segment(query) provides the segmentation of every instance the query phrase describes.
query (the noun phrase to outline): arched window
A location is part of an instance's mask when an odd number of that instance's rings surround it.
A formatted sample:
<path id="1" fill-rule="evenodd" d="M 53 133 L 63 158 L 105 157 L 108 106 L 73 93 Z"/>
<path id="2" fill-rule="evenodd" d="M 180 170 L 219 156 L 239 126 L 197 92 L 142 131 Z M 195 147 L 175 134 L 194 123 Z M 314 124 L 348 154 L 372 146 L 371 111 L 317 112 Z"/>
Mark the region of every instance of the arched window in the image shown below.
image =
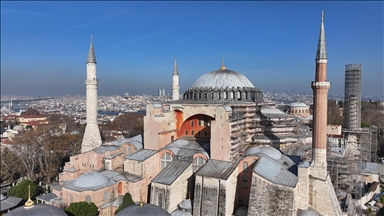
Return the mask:
<path id="1" fill-rule="evenodd" d="M 208 136 L 208 131 L 204 131 L 205 138 L 206 137 Z"/>
<path id="2" fill-rule="evenodd" d="M 161 169 L 164 169 L 168 164 L 172 162 L 173 158 L 171 154 L 169 153 L 164 153 L 161 158 Z"/>
<path id="3" fill-rule="evenodd" d="M 201 132 L 199 130 L 197 134 L 199 136 L 201 136 Z"/>
<path id="4" fill-rule="evenodd" d="M 247 162 L 243 162 L 243 168 L 244 172 L 247 172 L 248 164 Z"/>
<path id="5" fill-rule="evenodd" d="M 73 197 L 70 193 L 69 198 L 69 203 L 73 203 Z"/>
<path id="6" fill-rule="evenodd" d="M 188 135 L 188 130 L 185 130 L 185 135 Z"/>
<path id="7" fill-rule="evenodd" d="M 128 145 L 128 155 L 131 155 L 132 154 L 132 150 L 131 145 Z"/>
<path id="8" fill-rule="evenodd" d="M 191 127 L 194 127 L 194 120 L 191 120 L 191 124 L 190 122 Z"/>
<path id="9" fill-rule="evenodd" d="M 191 130 L 191 135 L 194 135 L 194 130 Z"/>
<path id="10" fill-rule="evenodd" d="M 248 183 L 247 179 L 248 181 L 247 175 L 243 175 L 242 179 L 243 183 L 243 187 L 246 188 L 248 187 Z"/>
<path id="11" fill-rule="evenodd" d="M 207 162 L 201 157 L 196 157 L 193 162 L 193 172 L 195 172 Z"/>
<path id="12" fill-rule="evenodd" d="M 158 197 L 157 195 L 158 201 L 158 206 L 162 208 L 163 208 L 162 203 L 163 203 L 162 200 L 162 193 L 158 193 Z"/>
<path id="13" fill-rule="evenodd" d="M 122 189 L 123 191 L 122 182 L 119 182 L 118 184 L 117 191 L 118 189 L 118 194 L 122 194 L 123 193 Z"/>
<path id="14" fill-rule="evenodd" d="M 90 195 L 86 195 L 88 196 L 85 196 L 85 201 L 89 203 L 92 202 L 92 197 Z"/>

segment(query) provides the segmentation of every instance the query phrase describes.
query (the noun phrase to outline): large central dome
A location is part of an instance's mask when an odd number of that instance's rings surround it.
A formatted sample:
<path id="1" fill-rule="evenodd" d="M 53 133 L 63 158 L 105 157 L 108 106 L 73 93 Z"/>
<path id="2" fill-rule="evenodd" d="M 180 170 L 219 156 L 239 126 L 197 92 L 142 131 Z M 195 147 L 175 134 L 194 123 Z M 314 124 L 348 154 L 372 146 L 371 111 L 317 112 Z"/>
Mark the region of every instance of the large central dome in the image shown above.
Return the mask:
<path id="1" fill-rule="evenodd" d="M 204 87 L 209 87 L 213 88 L 218 87 L 218 88 L 227 87 L 231 88 L 233 87 L 237 88 L 238 87 L 250 87 L 254 88 L 253 84 L 243 75 L 237 72 L 231 70 L 227 70 L 225 67 L 225 69 L 221 69 L 205 74 L 199 78 L 197 80 L 192 87 L 193 88 Z"/>
<path id="2" fill-rule="evenodd" d="M 212 71 L 204 75 L 197 79 L 193 86 L 184 92 L 183 98 L 187 100 L 215 101 L 238 101 L 259 102 L 263 102 L 263 92 L 255 87 L 245 76 L 237 72 L 230 70 L 226 69 L 224 65 L 224 59 L 222 65 L 219 70 Z"/>

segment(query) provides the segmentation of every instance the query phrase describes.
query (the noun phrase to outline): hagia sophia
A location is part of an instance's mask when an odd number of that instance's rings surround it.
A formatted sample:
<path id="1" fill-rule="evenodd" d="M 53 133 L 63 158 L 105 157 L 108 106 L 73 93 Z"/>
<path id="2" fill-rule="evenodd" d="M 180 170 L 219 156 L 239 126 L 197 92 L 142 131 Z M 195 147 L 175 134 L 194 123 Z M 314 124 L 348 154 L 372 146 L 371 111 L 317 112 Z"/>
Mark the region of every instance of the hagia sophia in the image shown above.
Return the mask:
<path id="1" fill-rule="evenodd" d="M 110 142 L 102 143 L 97 122 L 97 94 L 96 59 L 92 39 L 87 61 L 86 97 L 87 103 L 87 125 L 82 144 L 82 153 L 71 157 L 59 177 L 59 181 L 51 186 L 51 192 L 57 196 L 50 203 L 56 207 L 67 206 L 71 203 L 82 201 L 93 202 L 99 209 L 100 215 L 112 216 L 121 203 L 123 195 L 129 192 L 135 202 L 141 201 L 139 205 L 134 205 L 122 210 L 116 215 L 171 215 L 175 216 L 192 215 L 237 215 L 343 215 L 327 171 L 326 150 L 327 101 L 330 84 L 326 79 L 327 59 L 323 12 L 321 17 L 320 32 L 316 56 L 315 80 L 310 84 L 314 94 L 313 126 L 312 130 L 300 120 L 309 117 L 309 107 L 301 103 L 296 103 L 288 114 L 276 108 L 274 103 L 264 99 L 262 90 L 255 87 L 249 79 L 240 73 L 227 68 L 223 59 L 217 70 L 204 74 L 189 88 L 180 95 L 178 66 L 175 58 L 172 76 L 172 101 L 148 105 L 144 119 L 144 134 L 138 136 Z M 283 149 L 289 145 L 312 144 L 312 161 L 301 161 L 300 157 L 284 154 Z"/>

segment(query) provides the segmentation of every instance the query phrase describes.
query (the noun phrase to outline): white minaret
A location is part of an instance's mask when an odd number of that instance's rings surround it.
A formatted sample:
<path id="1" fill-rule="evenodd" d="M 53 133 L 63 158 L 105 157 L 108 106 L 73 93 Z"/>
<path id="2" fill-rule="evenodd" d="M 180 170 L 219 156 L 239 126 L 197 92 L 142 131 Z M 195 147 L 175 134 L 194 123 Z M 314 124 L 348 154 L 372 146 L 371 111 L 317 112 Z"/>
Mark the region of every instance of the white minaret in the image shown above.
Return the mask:
<path id="1" fill-rule="evenodd" d="M 82 147 L 81 151 L 82 153 L 90 151 L 97 147 L 101 146 L 102 142 L 98 125 L 97 120 L 98 101 L 97 100 L 97 89 L 98 81 L 96 77 L 96 60 L 92 40 L 92 35 L 90 45 L 88 56 L 86 63 L 87 71 L 87 77 L 85 81 L 86 87 L 86 126 L 85 131 L 82 142 Z"/>
<path id="2" fill-rule="evenodd" d="M 176 56 L 174 62 L 173 76 L 172 74 L 173 81 L 172 86 L 172 100 L 179 100 L 179 88 L 180 90 L 179 81 L 179 77 L 177 64 L 176 60 Z"/>

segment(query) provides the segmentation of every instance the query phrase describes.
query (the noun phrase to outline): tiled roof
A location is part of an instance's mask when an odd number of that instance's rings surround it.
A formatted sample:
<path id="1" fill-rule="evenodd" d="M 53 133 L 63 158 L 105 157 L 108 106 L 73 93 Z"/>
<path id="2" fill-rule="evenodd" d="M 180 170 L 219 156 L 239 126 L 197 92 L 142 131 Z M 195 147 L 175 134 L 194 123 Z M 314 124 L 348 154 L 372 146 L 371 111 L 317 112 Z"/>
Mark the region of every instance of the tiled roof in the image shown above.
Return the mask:
<path id="1" fill-rule="evenodd" d="M 36 197 L 38 199 L 46 201 L 50 201 L 52 199 L 56 198 L 57 196 L 56 194 L 50 193 L 46 193 L 48 194 L 44 194 Z"/>
<path id="2" fill-rule="evenodd" d="M 22 198 L 15 197 L 11 196 L 12 197 L 1 197 L 5 199 L 1 199 L 0 204 L 0 210 L 1 212 L 7 210 L 16 206 L 21 202 Z"/>
<path id="3" fill-rule="evenodd" d="M 171 185 L 184 171 L 192 162 L 193 161 L 180 160 L 176 160 L 178 159 L 174 160 L 169 164 L 154 178 L 153 178 L 152 182 L 168 185 Z"/>

